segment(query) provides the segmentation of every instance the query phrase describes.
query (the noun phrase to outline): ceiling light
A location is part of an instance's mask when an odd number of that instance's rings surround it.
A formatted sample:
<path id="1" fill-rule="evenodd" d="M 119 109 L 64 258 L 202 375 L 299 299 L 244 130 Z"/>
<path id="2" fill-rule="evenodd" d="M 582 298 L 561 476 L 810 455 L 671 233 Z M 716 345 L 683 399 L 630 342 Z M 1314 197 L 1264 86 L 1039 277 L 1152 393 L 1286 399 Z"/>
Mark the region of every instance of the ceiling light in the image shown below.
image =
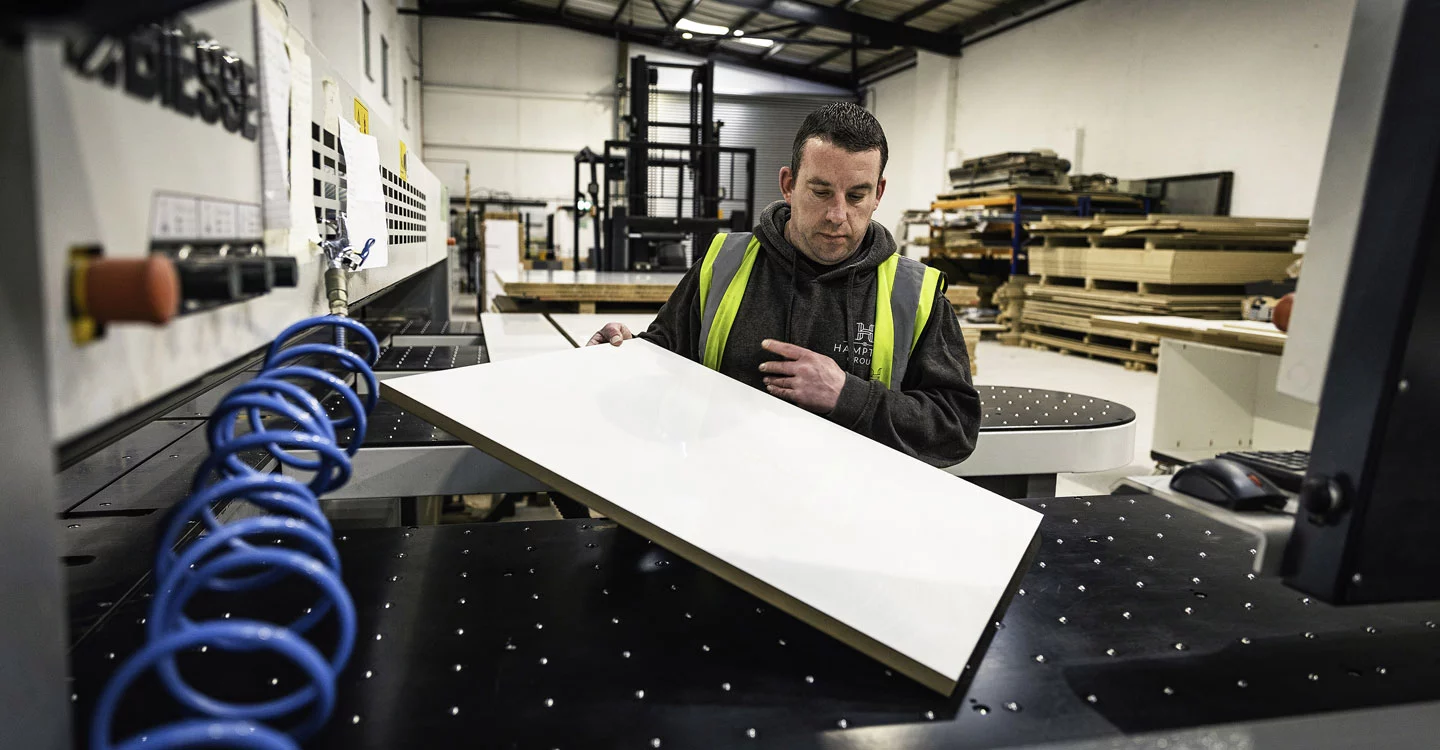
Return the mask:
<path id="1" fill-rule="evenodd" d="M 770 48 L 774 46 L 775 42 L 769 39 L 745 38 L 735 40 L 742 44 L 763 48 Z"/>
<path id="2" fill-rule="evenodd" d="M 686 40 L 693 39 L 693 35 L 689 32 L 682 33 L 682 38 Z"/>
<path id="3" fill-rule="evenodd" d="M 675 27 L 683 31 L 687 31 L 707 35 L 726 36 L 730 35 L 730 28 L 722 26 L 701 23 L 682 18 L 675 23 Z"/>
<path id="4" fill-rule="evenodd" d="M 739 37 L 743 36 L 745 32 L 741 29 L 736 29 L 732 32 L 735 37 Z"/>

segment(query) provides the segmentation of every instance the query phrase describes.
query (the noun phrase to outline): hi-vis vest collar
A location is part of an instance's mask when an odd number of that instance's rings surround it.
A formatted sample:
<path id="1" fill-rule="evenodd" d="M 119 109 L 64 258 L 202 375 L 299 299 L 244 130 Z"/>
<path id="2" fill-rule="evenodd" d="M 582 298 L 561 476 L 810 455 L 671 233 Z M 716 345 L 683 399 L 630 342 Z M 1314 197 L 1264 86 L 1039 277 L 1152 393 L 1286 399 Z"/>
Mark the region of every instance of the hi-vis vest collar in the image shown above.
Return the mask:
<path id="1" fill-rule="evenodd" d="M 871 359 L 871 379 L 896 390 L 903 381 L 909 358 L 930 316 L 941 275 L 939 271 L 894 253 L 877 267 L 877 287 L 873 349 Z M 729 233 L 715 236 L 702 262 L 700 281 L 701 324 L 700 335 L 704 353 L 703 365 L 719 371 L 724 349 L 760 248 L 760 240 L 750 233 Z M 896 340 L 903 342 L 897 349 Z"/>

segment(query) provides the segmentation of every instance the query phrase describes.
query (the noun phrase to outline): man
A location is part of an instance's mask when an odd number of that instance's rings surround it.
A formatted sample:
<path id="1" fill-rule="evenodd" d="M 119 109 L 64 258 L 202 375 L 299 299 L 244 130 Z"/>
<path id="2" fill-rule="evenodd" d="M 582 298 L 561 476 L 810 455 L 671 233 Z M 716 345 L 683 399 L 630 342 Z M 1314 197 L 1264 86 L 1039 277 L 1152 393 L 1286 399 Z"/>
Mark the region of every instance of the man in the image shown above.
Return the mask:
<path id="1" fill-rule="evenodd" d="M 684 277 L 642 338 L 812 411 L 883 444 L 937 466 L 950 466 L 968 457 L 974 449 L 980 418 L 978 396 L 970 381 L 968 356 L 958 322 L 945 298 L 942 274 L 913 260 L 899 258 L 892 234 L 870 219 L 884 193 L 888 146 L 881 126 L 869 112 L 854 103 L 836 103 L 810 113 L 794 139 L 791 164 L 778 174 L 784 199 L 762 210 L 755 234 L 720 235 Z M 634 336 L 623 324 L 610 323 L 587 342 L 619 344 Z"/>

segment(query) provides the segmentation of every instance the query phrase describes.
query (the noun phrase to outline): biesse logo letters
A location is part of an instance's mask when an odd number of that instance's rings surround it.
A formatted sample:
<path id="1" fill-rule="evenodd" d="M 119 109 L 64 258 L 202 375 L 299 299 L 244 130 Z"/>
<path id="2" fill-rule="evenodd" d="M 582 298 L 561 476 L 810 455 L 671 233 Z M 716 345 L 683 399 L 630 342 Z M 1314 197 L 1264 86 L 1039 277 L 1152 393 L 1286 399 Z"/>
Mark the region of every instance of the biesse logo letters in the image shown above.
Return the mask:
<path id="1" fill-rule="evenodd" d="M 207 123 L 219 123 L 227 130 L 254 142 L 258 137 L 258 79 L 255 69 L 232 51 L 223 47 L 208 34 L 194 31 L 185 21 L 178 19 L 139 27 L 122 36 L 81 34 L 66 41 L 65 61 L 78 75 L 112 86 L 122 85 L 127 93 L 145 101 L 155 101 L 181 115 L 200 118 Z"/>

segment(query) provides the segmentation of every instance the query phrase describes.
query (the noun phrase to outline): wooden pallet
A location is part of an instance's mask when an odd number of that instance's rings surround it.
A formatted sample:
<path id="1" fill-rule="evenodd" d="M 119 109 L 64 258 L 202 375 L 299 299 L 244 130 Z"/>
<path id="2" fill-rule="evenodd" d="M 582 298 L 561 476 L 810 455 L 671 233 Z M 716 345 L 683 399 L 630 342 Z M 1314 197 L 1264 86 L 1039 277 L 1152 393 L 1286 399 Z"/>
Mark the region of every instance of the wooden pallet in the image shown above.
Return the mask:
<path id="1" fill-rule="evenodd" d="M 1012 249 L 1008 245 L 1003 247 L 978 245 L 959 247 L 947 247 L 939 248 L 932 246 L 929 252 L 931 257 L 938 258 L 969 259 L 977 259 L 996 258 L 1008 260 L 1012 254 Z"/>
<path id="2" fill-rule="evenodd" d="M 1262 217 L 1242 217 L 1174 214 L 1150 214 L 1144 217 L 1103 213 L 1088 217 L 1046 216 L 1029 226 L 1035 231 L 1080 232 L 1100 232 L 1113 236 L 1135 233 L 1200 233 L 1242 235 L 1258 237 L 1265 236 L 1276 238 L 1304 239 L 1309 230 L 1309 220 Z"/>
<path id="3" fill-rule="evenodd" d="M 1234 319 L 1241 315 L 1244 297 L 1237 295 L 1178 295 L 1146 294 L 1098 289 L 1089 290 L 1078 287 L 1062 287 L 1031 285 L 1025 288 L 1026 300 L 1024 309 L 1046 304 L 1060 305 L 1094 314 L 1116 314 L 1183 315 L 1203 318 Z"/>
<path id="4" fill-rule="evenodd" d="M 1158 345 L 1161 336 L 1143 329 L 1119 325 L 1107 324 L 1103 316 L 1093 316 L 1086 314 L 1067 314 L 1027 309 L 1021 317 L 1021 330 L 1057 329 L 1080 335 L 1085 343 L 1099 343 L 1112 345 L 1122 340 L 1132 350 L 1137 350 L 1135 346 L 1147 345 L 1151 347 Z"/>
<path id="5" fill-rule="evenodd" d="M 1077 317 L 1092 317 L 1098 315 L 1119 315 L 1136 314 L 1129 312 L 1118 312 L 1107 306 L 1089 306 L 1063 302 L 1054 302 L 1038 299 L 1029 299 L 1022 309 L 1021 316 L 1024 310 L 1030 310 L 1041 314 L 1062 315 Z M 1200 319 L 1235 319 L 1238 314 L 1238 306 L 1232 306 L 1221 309 L 1196 313 L 1186 313 L 1184 317 Z M 1171 311 L 1165 313 L 1151 313 L 1151 315 L 1178 314 Z"/>
<path id="6" fill-rule="evenodd" d="M 1055 351 L 1062 354 L 1081 355 L 1120 362 L 1128 369 L 1143 370 L 1154 370 L 1158 368 L 1158 358 L 1152 353 L 1133 351 L 1121 348 L 1088 343 L 1082 341 L 1036 331 L 1020 332 L 1020 339 L 1023 345 L 1042 350 Z"/>
<path id="7" fill-rule="evenodd" d="M 542 271 L 522 270 L 517 272 L 493 273 L 494 279 L 506 295 L 513 298 L 553 302 L 575 303 L 580 313 L 595 313 L 597 303 L 659 304 L 666 302 L 683 275 L 679 273 L 650 273 L 574 271 Z"/>
<path id="8" fill-rule="evenodd" d="M 966 308 L 980 306 L 980 290 L 978 286 L 961 284 L 954 284 L 947 287 L 945 297 L 954 308 Z"/>
<path id="9" fill-rule="evenodd" d="M 1147 249 L 1122 249 L 1083 247 L 1032 247 L 1028 248 L 1030 274 L 1045 276 L 1170 285 L 1220 284 L 1231 285 L 1285 279 L 1290 267 L 1299 256 L 1288 252 L 1264 251 Z"/>
<path id="10" fill-rule="evenodd" d="M 1185 297 L 1226 295 L 1231 296 L 1244 296 L 1244 286 L 1239 284 L 1183 284 L 1102 278 L 1091 276 L 1080 277 L 1065 275 L 1056 275 L 1041 273 L 1039 287 L 1081 289 L 1091 291 L 1107 291 L 1162 296 L 1176 298 Z"/>
<path id="11" fill-rule="evenodd" d="M 1239 234 L 1199 233 L 1129 233 L 1117 235 L 1090 232 L 1044 231 L 1029 229 L 1030 234 L 1039 246 L 1048 248 L 1075 247 L 1126 249 L 1219 250 L 1272 252 L 1279 251 L 1293 251 L 1296 238 L 1261 236 Z"/>

